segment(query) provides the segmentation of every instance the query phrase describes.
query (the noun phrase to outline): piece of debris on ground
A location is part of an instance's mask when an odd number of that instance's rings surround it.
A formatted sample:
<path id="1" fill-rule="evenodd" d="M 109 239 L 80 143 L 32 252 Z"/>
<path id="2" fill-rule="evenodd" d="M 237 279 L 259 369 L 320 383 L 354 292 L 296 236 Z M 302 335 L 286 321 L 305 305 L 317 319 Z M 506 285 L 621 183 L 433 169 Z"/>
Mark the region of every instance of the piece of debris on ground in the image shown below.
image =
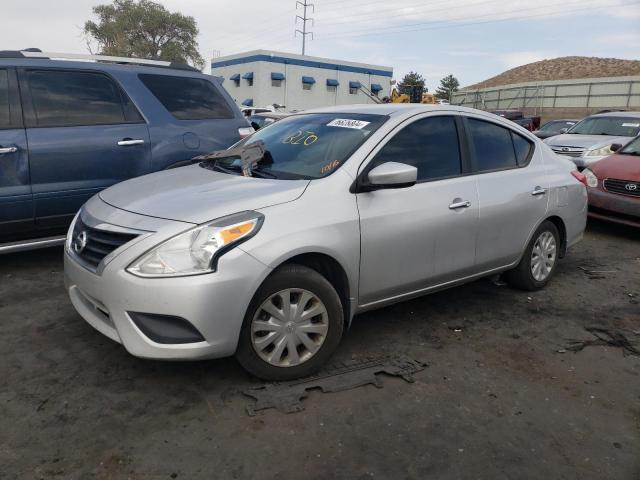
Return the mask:
<path id="1" fill-rule="evenodd" d="M 592 334 L 596 338 L 587 340 L 573 340 L 566 346 L 566 350 L 578 352 L 589 346 L 609 346 L 623 349 L 624 355 L 633 355 L 640 356 L 640 351 L 637 346 L 631 343 L 622 331 L 598 327 L 585 327 L 585 330 Z"/>
<path id="2" fill-rule="evenodd" d="M 615 274 L 617 270 L 611 270 L 593 269 L 581 266 L 577 267 L 584 272 L 586 276 L 590 279 L 605 279 L 607 274 Z"/>
<path id="3" fill-rule="evenodd" d="M 410 383 L 414 382 L 413 374 L 423 370 L 428 365 L 420 361 L 402 357 L 385 357 L 376 359 L 368 359 L 361 361 L 350 361 L 338 366 L 333 367 L 314 376 L 295 381 L 274 383 L 243 391 L 243 394 L 256 400 L 254 405 L 247 407 L 248 415 L 255 416 L 257 411 L 274 408 L 284 413 L 292 413 L 305 410 L 301 400 L 307 397 L 309 389 L 319 389 L 324 393 L 339 392 L 370 384 L 382 389 L 383 385 L 378 375 L 383 374 L 399 377 Z"/>

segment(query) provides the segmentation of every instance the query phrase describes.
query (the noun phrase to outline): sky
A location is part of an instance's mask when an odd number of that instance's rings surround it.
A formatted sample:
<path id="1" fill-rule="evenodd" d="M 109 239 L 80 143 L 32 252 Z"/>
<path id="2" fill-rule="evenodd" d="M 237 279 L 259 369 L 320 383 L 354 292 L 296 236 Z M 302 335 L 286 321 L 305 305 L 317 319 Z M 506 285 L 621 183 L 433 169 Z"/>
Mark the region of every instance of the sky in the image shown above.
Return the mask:
<path id="1" fill-rule="evenodd" d="M 394 78 L 400 80 L 407 71 L 416 71 L 424 76 L 430 91 L 437 86 L 440 78 L 452 73 L 464 85 L 469 85 L 498 74 L 509 68 L 547 58 L 573 55 L 640 59 L 640 0 L 421 0 L 313 0 L 314 8 L 309 7 L 308 14 L 314 21 L 307 24 L 314 37 L 307 42 L 307 54 L 318 56 L 394 67 Z M 296 53 L 301 52 L 301 37 L 294 37 L 297 15 L 302 15 L 302 8 L 293 0 L 156 0 L 168 9 L 195 17 L 200 31 L 199 48 L 208 66 L 214 53 L 224 55 L 257 49 L 265 49 Z M 93 18 L 92 7 L 108 1 L 80 0 L 0 0 L 2 7 L 2 27 L 0 31 L 0 49 L 40 48 L 44 51 L 78 53 L 88 53 L 87 41 L 82 32 L 83 22 Z"/>

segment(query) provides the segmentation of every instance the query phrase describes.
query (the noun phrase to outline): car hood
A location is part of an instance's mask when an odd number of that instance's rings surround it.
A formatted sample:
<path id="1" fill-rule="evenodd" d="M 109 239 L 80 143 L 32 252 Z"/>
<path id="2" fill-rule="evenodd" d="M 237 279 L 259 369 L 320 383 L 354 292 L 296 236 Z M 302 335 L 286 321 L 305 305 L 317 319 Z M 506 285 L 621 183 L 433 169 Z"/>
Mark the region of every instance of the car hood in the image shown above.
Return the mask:
<path id="1" fill-rule="evenodd" d="M 310 180 L 287 180 L 265 179 L 220 173 L 194 165 L 159 172 L 132 179 L 115 185 L 98 194 L 103 201 L 117 208 L 142 215 L 199 224 L 227 215 L 247 210 L 258 209 L 295 200 L 301 196 Z"/>
<path id="2" fill-rule="evenodd" d="M 640 182 L 640 157 L 632 155 L 614 154 L 599 161 L 589 168 L 595 173 L 597 177 L 602 179 L 607 178 L 612 178 Z"/>
<path id="3" fill-rule="evenodd" d="M 560 134 L 544 140 L 549 146 L 566 146 L 581 147 L 589 149 L 598 148 L 610 145 L 613 143 L 618 143 L 625 144 L 634 137 L 609 136 L 605 135 L 588 135 L 566 134 Z"/>

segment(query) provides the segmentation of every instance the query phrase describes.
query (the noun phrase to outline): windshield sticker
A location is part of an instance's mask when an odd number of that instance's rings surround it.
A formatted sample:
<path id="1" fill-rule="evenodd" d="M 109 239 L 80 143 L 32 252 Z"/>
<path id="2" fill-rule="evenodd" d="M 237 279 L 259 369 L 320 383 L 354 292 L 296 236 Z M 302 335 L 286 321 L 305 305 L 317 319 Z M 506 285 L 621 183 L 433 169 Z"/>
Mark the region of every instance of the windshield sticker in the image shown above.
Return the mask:
<path id="1" fill-rule="evenodd" d="M 370 124 L 370 122 L 352 119 L 335 119 L 330 122 L 326 125 L 329 126 L 354 129 L 361 129 Z"/>
<path id="2" fill-rule="evenodd" d="M 622 127 L 631 127 L 636 128 L 640 127 L 640 123 L 624 123 L 623 122 Z"/>
<path id="3" fill-rule="evenodd" d="M 340 165 L 340 161 L 336 160 L 334 160 L 329 163 L 323 166 L 320 170 L 320 174 L 325 174 L 333 170 L 339 166 Z"/>
<path id="4" fill-rule="evenodd" d="M 308 131 L 298 130 L 295 134 L 285 137 L 282 141 L 283 144 L 299 145 L 310 146 L 318 140 L 318 136 L 314 132 Z"/>

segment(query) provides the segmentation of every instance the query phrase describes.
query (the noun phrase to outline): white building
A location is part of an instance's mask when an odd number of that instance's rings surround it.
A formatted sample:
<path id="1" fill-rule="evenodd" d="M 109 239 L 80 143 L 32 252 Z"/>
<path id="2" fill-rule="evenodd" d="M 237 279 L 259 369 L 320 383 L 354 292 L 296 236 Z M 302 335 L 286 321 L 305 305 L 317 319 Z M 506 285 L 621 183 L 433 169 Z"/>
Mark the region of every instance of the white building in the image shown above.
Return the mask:
<path id="1" fill-rule="evenodd" d="M 223 85 L 239 106 L 247 106 L 262 107 L 274 104 L 284 105 L 287 111 L 302 110 L 316 107 L 360 103 L 375 103 L 366 93 L 371 93 L 381 99 L 390 95 L 393 68 L 389 67 L 263 50 L 255 50 L 243 53 L 215 58 L 211 64 L 211 74 L 223 78 Z"/>

